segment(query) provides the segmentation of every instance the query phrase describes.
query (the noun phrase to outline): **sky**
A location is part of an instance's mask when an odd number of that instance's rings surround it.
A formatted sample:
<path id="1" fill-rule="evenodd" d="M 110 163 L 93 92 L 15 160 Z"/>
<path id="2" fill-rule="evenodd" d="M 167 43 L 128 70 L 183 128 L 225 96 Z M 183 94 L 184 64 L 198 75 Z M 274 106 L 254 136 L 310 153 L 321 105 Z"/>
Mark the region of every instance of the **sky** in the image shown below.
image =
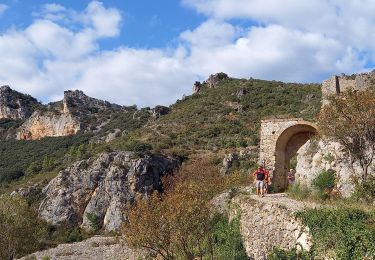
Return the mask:
<path id="1" fill-rule="evenodd" d="M 62 99 L 64 90 L 83 90 L 87 95 L 123 105 L 135 105 L 139 107 L 171 104 L 184 95 L 191 95 L 194 81 L 203 81 L 211 74 L 222 72 L 237 78 L 255 78 L 293 82 L 320 82 L 335 74 L 364 72 L 374 70 L 375 64 L 375 0 L 369 0 L 164 0 L 122 0 L 86 1 L 0 0 L 0 85 L 9 85 L 14 89 L 31 95 L 45 103 Z"/>

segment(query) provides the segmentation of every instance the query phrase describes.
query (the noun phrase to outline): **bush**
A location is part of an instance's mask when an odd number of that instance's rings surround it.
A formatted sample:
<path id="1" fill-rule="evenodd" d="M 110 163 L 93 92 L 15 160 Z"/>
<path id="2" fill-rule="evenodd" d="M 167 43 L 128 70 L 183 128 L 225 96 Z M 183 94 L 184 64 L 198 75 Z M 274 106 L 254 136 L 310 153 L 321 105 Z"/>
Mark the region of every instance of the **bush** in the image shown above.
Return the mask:
<path id="1" fill-rule="evenodd" d="M 375 177 L 371 176 L 369 176 L 367 180 L 363 182 L 359 183 L 357 182 L 355 186 L 355 190 L 352 196 L 353 199 L 363 201 L 367 203 L 374 203 L 375 199 Z"/>
<path id="2" fill-rule="evenodd" d="M 102 226 L 101 227 L 101 222 L 99 218 L 96 214 L 88 212 L 87 214 L 86 212 L 86 216 L 89 221 L 89 224 L 93 231 L 96 232 L 100 230 Z"/>
<path id="3" fill-rule="evenodd" d="M 297 213 L 297 217 L 301 218 L 304 224 L 308 226 L 311 232 L 313 245 L 312 252 L 316 259 L 328 258 L 337 259 L 374 259 L 375 255 L 375 211 L 367 213 L 361 210 L 348 208 L 341 208 L 331 209 L 323 208 L 321 209 L 311 209 Z"/>
<path id="4" fill-rule="evenodd" d="M 39 248 L 47 234 L 46 225 L 37 219 L 36 213 L 31 210 L 25 200 L 19 197 L 13 196 L 2 196 L 0 200 L 0 259 L 12 259 L 31 252 Z"/>
<path id="5" fill-rule="evenodd" d="M 313 187 L 317 189 L 317 195 L 319 198 L 324 200 L 329 198 L 330 197 L 330 193 L 332 189 L 335 185 L 335 173 L 333 170 L 329 169 L 330 170 L 320 172 L 313 181 L 312 183 Z"/>
<path id="6" fill-rule="evenodd" d="M 214 259 L 223 259 L 244 260 L 248 259 L 245 249 L 242 242 L 242 237 L 240 231 L 240 217 L 238 216 L 229 222 L 227 217 L 223 215 L 217 215 L 212 219 L 213 234 Z"/>
<path id="7" fill-rule="evenodd" d="M 330 170 L 320 172 L 313 181 L 312 183 L 314 187 L 318 189 L 320 191 L 324 191 L 324 190 L 333 188 L 335 185 L 335 173 L 334 171 L 330 169 Z"/>
<path id="8" fill-rule="evenodd" d="M 306 199 L 311 195 L 311 191 L 309 187 L 305 185 L 301 185 L 300 183 L 296 183 L 292 185 L 287 186 L 289 187 L 288 188 L 287 192 L 290 197 L 296 199 L 302 200 Z"/>

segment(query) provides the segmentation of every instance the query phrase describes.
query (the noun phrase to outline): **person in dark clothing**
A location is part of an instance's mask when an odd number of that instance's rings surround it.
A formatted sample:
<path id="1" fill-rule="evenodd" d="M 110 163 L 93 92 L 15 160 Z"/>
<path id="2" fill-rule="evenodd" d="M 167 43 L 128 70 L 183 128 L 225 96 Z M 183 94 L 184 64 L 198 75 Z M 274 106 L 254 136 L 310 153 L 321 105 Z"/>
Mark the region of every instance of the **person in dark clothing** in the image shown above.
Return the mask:
<path id="1" fill-rule="evenodd" d="M 256 194 L 259 196 L 264 196 L 264 181 L 266 177 L 266 170 L 261 166 L 259 166 L 253 173 L 252 175 L 255 177 L 256 190 Z"/>

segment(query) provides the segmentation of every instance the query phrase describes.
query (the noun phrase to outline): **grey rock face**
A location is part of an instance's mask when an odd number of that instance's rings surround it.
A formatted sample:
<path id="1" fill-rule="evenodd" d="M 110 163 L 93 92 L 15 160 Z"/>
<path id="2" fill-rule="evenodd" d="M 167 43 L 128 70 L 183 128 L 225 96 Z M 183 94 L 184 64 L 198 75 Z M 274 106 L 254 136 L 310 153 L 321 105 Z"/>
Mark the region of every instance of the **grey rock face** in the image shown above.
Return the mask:
<path id="1" fill-rule="evenodd" d="M 221 174 L 224 175 L 228 174 L 230 169 L 232 166 L 234 162 L 238 160 L 238 155 L 233 153 L 232 153 L 225 155 L 225 156 L 223 160 L 223 165 L 220 171 Z"/>
<path id="2" fill-rule="evenodd" d="M 202 86 L 200 82 L 198 81 L 196 81 L 193 86 L 193 93 L 199 93 L 201 89 L 201 85 Z"/>
<path id="3" fill-rule="evenodd" d="M 213 74 L 209 76 L 209 77 L 206 81 L 207 85 L 208 83 L 209 88 L 216 88 L 218 86 L 219 82 L 223 80 L 228 79 L 228 75 L 222 72 L 214 74 Z"/>
<path id="4" fill-rule="evenodd" d="M 361 179 L 362 170 L 358 163 L 351 164 L 347 154 L 345 154 L 342 146 L 338 143 L 322 139 L 320 140 L 310 140 L 299 149 L 297 153 L 296 180 L 298 182 L 310 186 L 317 175 L 322 171 L 331 170 L 335 171 L 335 175 L 337 181 L 336 185 L 342 196 L 349 197 L 354 190 L 353 176 L 354 177 Z M 375 168 L 375 163 L 373 163 L 368 170 L 370 174 L 374 172 Z"/>
<path id="5" fill-rule="evenodd" d="M 143 197 L 148 196 L 152 191 L 161 189 L 161 177 L 174 171 L 179 165 L 179 161 L 159 156 L 146 156 L 137 159 L 135 154 L 130 152 L 114 152 L 100 154 L 98 158 L 81 161 L 64 170 L 43 189 L 46 198 L 41 204 L 39 210 L 40 217 L 55 225 L 66 223 L 73 225 L 82 224 L 83 228 L 90 229 L 90 222 L 87 217 L 89 213 L 94 214 L 102 224 L 104 229 L 108 231 L 118 230 L 124 220 L 127 207 L 137 199 Z"/>
<path id="6" fill-rule="evenodd" d="M 20 93 L 13 90 L 8 86 L 0 86 L 0 119 L 4 118 L 16 120 L 17 119 L 24 119 L 30 116 L 33 110 L 32 105 L 38 104 L 37 100 L 29 96 Z"/>

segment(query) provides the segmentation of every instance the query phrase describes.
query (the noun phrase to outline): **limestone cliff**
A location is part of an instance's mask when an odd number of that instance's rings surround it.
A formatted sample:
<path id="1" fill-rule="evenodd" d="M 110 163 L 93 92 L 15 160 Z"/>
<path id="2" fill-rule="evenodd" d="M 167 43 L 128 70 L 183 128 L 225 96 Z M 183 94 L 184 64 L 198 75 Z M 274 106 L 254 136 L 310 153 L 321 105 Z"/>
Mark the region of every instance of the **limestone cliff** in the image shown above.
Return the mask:
<path id="1" fill-rule="evenodd" d="M 161 189 L 161 176 L 171 173 L 178 167 L 179 161 L 160 156 L 152 156 L 146 155 L 142 157 L 137 157 L 134 153 L 128 152 L 113 152 L 100 154 L 96 159 L 91 159 L 78 162 L 63 171 L 44 188 L 43 192 L 46 196 L 45 200 L 41 203 L 39 210 L 39 214 L 42 218 L 55 225 L 66 223 L 73 225 L 81 224 L 85 229 L 90 229 L 90 222 L 87 217 L 89 213 L 94 214 L 100 221 L 106 231 L 118 230 L 121 224 L 124 219 L 127 207 L 138 198 L 148 196 L 152 191 Z"/>
<path id="2" fill-rule="evenodd" d="M 80 129 L 80 122 L 70 114 L 60 114 L 52 112 L 45 112 L 35 111 L 32 115 L 19 129 L 17 135 L 17 139 L 22 140 L 37 140 L 48 136 L 53 137 L 62 136 L 66 136 L 76 134 Z"/>
<path id="3" fill-rule="evenodd" d="M 353 183 L 353 177 L 358 177 L 360 179 L 362 170 L 360 166 L 356 163 L 352 165 L 340 144 L 335 142 L 330 142 L 323 140 L 309 140 L 306 144 L 301 147 L 297 153 L 296 180 L 297 181 L 303 184 L 310 185 L 313 179 L 322 171 L 331 169 L 335 171 L 337 182 L 337 187 L 338 189 L 344 197 L 350 196 L 353 191 L 354 186 Z M 369 172 L 375 171 L 375 164 L 374 162 Z"/>
<path id="4" fill-rule="evenodd" d="M 8 86 L 0 86 L 0 119 L 11 119 L 15 120 L 20 119 L 24 119 L 30 116 L 35 108 L 40 105 L 37 100 L 31 97 L 32 96 L 25 95 L 13 90 Z"/>

